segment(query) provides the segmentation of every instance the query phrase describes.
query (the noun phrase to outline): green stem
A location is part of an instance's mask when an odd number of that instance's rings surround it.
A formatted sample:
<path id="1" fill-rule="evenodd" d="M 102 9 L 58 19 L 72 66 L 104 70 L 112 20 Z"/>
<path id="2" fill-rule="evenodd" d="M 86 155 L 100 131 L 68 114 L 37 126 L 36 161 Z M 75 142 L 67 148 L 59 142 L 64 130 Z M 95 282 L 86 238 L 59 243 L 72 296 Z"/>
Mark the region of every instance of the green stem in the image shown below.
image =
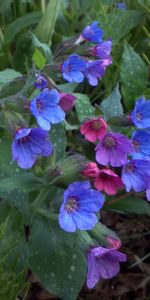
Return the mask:
<path id="1" fill-rule="evenodd" d="M 41 12 L 44 14 L 46 10 L 46 1 L 45 0 L 41 0 Z"/>
<path id="2" fill-rule="evenodd" d="M 50 211 L 47 210 L 47 211 L 43 209 L 39 208 L 38 207 L 35 211 L 39 213 L 41 215 L 49 219 L 53 220 L 57 220 L 58 219 L 58 215 L 50 212 Z"/>

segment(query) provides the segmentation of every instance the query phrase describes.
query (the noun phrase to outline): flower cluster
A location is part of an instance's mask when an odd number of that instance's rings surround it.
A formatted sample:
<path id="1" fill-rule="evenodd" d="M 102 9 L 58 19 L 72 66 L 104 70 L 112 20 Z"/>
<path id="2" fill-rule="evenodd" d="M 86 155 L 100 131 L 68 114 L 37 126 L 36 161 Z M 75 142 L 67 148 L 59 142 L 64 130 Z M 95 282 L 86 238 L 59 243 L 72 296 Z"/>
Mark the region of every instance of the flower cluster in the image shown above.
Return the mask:
<path id="1" fill-rule="evenodd" d="M 79 43 L 87 42 L 87 47 L 89 49 L 88 54 L 93 57 L 89 58 L 80 56 L 77 54 L 71 54 L 66 61 L 63 62 L 61 67 L 63 78 L 69 82 L 75 82 L 79 83 L 83 82 L 84 78 L 86 78 L 91 86 L 95 86 L 98 84 L 98 80 L 104 76 L 106 69 L 112 62 L 110 55 L 112 44 L 111 40 L 104 41 L 102 40 L 103 36 L 103 30 L 98 26 L 98 22 L 96 21 L 84 29 L 75 43 L 77 46 L 81 44 Z M 96 45 L 91 46 L 91 43 L 96 44 Z M 92 59 L 96 57 L 97 59 Z"/>

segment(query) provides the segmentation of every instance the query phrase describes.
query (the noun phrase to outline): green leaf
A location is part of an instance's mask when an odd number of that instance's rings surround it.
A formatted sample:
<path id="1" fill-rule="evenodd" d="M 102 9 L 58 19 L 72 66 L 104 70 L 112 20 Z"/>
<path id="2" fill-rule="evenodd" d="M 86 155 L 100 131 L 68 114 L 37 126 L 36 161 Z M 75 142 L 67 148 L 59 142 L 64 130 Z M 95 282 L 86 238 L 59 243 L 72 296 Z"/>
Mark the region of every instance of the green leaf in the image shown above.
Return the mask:
<path id="1" fill-rule="evenodd" d="M 58 225 L 56 221 L 45 221 L 41 218 L 34 220 L 33 228 L 31 226 L 30 242 L 29 247 L 30 263 L 32 271 L 42 284 L 48 291 L 53 293 L 64 300 L 73 300 L 77 299 L 78 294 L 85 279 L 86 271 L 86 262 L 84 254 L 80 251 L 79 247 L 75 243 L 75 238 L 76 234 L 67 233 L 61 230 Z"/>
<path id="2" fill-rule="evenodd" d="M 77 83 L 64 83 L 66 84 L 57 85 L 57 86 L 60 90 L 61 91 L 65 93 L 70 93 L 74 92 L 74 91 L 78 85 Z"/>
<path id="3" fill-rule="evenodd" d="M 22 90 L 23 86 L 24 88 L 25 82 L 25 77 L 21 76 L 23 77 L 18 77 L 12 80 L 7 83 L 5 83 L 2 87 L 0 91 L 0 98 L 4 98 L 15 94 Z"/>
<path id="4" fill-rule="evenodd" d="M 117 85 L 109 96 L 104 100 L 102 102 L 100 106 L 100 107 L 103 112 L 106 119 L 106 120 L 113 116 L 119 116 L 123 114 L 123 108 L 121 102 L 121 95 L 119 91 L 119 85 Z"/>
<path id="5" fill-rule="evenodd" d="M 47 62 L 50 62 L 52 58 L 52 53 L 48 45 L 45 43 L 40 42 L 37 38 L 32 32 L 28 32 L 29 36 L 32 37 L 32 42 L 35 47 L 40 50 L 46 59 Z"/>
<path id="6" fill-rule="evenodd" d="M 39 189 L 44 185 L 43 180 L 35 176 L 34 174 L 30 173 L 24 173 L 26 174 L 21 174 L 19 175 L 6 178 L 0 180 L 0 195 L 4 192 L 10 192 L 16 189 L 20 190 L 24 192 L 27 192 Z"/>
<path id="7" fill-rule="evenodd" d="M 125 36 L 135 27 L 139 24 L 141 24 L 144 19 L 144 14 L 138 11 L 130 10 L 118 10 L 109 14 L 105 14 L 101 15 L 99 19 L 101 28 L 104 30 L 106 39 L 111 37 L 114 45 L 118 44 L 119 41 Z"/>
<path id="8" fill-rule="evenodd" d="M 136 98 L 142 95 L 146 88 L 148 80 L 148 68 L 144 62 L 141 58 L 130 45 L 126 42 L 125 41 L 121 65 L 120 68 L 120 72 L 122 87 L 122 91 L 124 98 L 124 102 L 126 106 L 128 109 L 132 109 L 134 105 L 134 100 L 135 102 Z"/>
<path id="9" fill-rule="evenodd" d="M 51 130 L 50 133 L 50 139 L 52 143 L 53 147 L 53 153 L 54 161 L 56 162 L 63 158 L 65 153 L 66 143 L 66 137 L 64 129 L 64 126 L 61 124 L 56 124 L 58 125 L 53 125 Z"/>
<path id="10" fill-rule="evenodd" d="M 86 94 L 75 93 L 72 95 L 76 96 L 75 106 L 77 115 L 79 121 L 82 122 L 88 117 L 89 117 L 93 115 L 95 110 L 91 104 L 90 101 L 89 96 L 85 95 Z"/>
<path id="11" fill-rule="evenodd" d="M 105 209 L 107 210 L 116 211 L 120 213 L 127 213 L 141 214 L 145 214 L 150 216 L 150 206 L 148 202 L 141 198 L 140 198 L 133 196 L 127 196 L 127 197 L 120 200 L 115 203 L 111 204 L 110 202 L 110 205 L 108 200 L 106 207 L 105 205 Z"/>
<path id="12" fill-rule="evenodd" d="M 13 80 L 13 79 L 18 77 L 22 76 L 22 74 L 12 69 L 5 69 L 4 71 L 0 71 L 0 88 L 4 86 L 4 84 L 9 84 L 7 83 Z"/>
<path id="13" fill-rule="evenodd" d="M 42 53 L 41 52 L 41 51 L 36 48 L 35 49 L 33 55 L 33 61 L 35 65 L 38 69 L 41 69 L 45 66 L 46 60 Z"/>
<path id="14" fill-rule="evenodd" d="M 5 33 L 5 41 L 6 43 L 10 43 L 13 40 L 17 33 L 18 33 L 23 29 L 33 24 L 38 23 L 41 18 L 41 13 L 39 12 L 31 12 L 17 19 L 13 22 L 9 24 Z"/>
<path id="15" fill-rule="evenodd" d="M 41 41 L 49 44 L 49 46 L 51 45 L 51 41 L 54 30 L 54 28 L 55 24 L 59 9 L 60 1 L 61 0 L 50 0 L 46 8 L 46 11 L 42 17 L 42 18 L 38 25 L 37 26 L 36 31 L 35 31 L 37 36 L 40 40 Z"/>

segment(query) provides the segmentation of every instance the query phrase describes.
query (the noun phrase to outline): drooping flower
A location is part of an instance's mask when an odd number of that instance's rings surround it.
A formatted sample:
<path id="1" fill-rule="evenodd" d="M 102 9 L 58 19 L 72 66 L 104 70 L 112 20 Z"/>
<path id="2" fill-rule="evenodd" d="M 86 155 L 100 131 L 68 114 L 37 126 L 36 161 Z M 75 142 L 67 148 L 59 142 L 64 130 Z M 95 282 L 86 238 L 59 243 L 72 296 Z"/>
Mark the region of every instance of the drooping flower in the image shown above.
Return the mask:
<path id="1" fill-rule="evenodd" d="M 81 126 L 80 133 L 85 136 L 86 140 L 90 141 L 91 142 L 96 142 L 98 140 L 102 140 L 106 133 L 107 125 L 105 121 L 101 118 L 98 117 L 93 119 L 85 121 Z"/>
<path id="2" fill-rule="evenodd" d="M 141 128 L 146 128 L 150 127 L 150 100 L 146 100 L 144 99 L 146 98 L 142 97 L 137 100 L 134 108 L 130 115 L 131 120 L 136 127 Z"/>
<path id="3" fill-rule="evenodd" d="M 109 38 L 109 40 L 102 42 L 101 43 L 90 48 L 90 53 L 94 56 L 96 56 L 100 58 L 101 59 L 110 59 L 110 55 L 112 48 L 112 42 Z"/>
<path id="4" fill-rule="evenodd" d="M 150 130 L 138 130 L 140 131 L 135 131 L 133 132 L 131 141 L 134 151 L 132 154 L 132 157 L 135 158 L 141 158 L 150 155 Z"/>
<path id="5" fill-rule="evenodd" d="M 60 93 L 60 102 L 59 104 L 62 109 L 66 112 L 70 111 L 74 106 L 75 104 L 76 97 L 74 95 L 67 93 Z"/>
<path id="6" fill-rule="evenodd" d="M 83 71 L 85 70 L 86 66 L 86 61 L 79 56 L 80 55 L 75 54 L 71 54 L 67 60 L 62 64 L 62 70 L 63 78 L 69 82 L 73 82 L 80 83 L 84 80 L 84 76 Z"/>
<path id="7" fill-rule="evenodd" d="M 95 212 L 99 211 L 103 205 L 104 201 L 104 199 L 103 195 L 99 192 L 95 190 L 90 188 L 90 183 L 89 181 L 86 181 L 82 182 L 75 182 L 69 185 L 68 189 L 64 192 L 64 200 L 62 205 L 61 205 L 59 217 L 59 223 L 62 229 L 69 232 L 74 232 L 78 229 L 83 230 L 88 230 L 94 227 L 98 220 L 96 215 Z"/>
<path id="8" fill-rule="evenodd" d="M 111 64 L 112 62 L 110 57 L 109 59 L 90 61 L 90 59 L 87 63 L 86 69 L 84 70 L 84 74 L 88 81 L 90 85 L 95 86 L 98 84 L 98 80 L 102 78 L 105 72 L 107 66 Z"/>
<path id="9" fill-rule="evenodd" d="M 21 128 L 16 131 L 16 132 L 12 145 L 12 159 L 16 161 L 21 168 L 27 169 L 32 167 L 39 156 L 43 156 L 47 157 L 51 155 L 52 153 L 52 145 L 48 139 L 48 132 L 40 128 Z"/>
<path id="10" fill-rule="evenodd" d="M 97 165 L 97 164 L 93 162 L 89 162 L 89 164 L 88 162 L 86 166 L 83 170 L 82 173 L 85 177 L 89 178 L 93 179 L 91 178 L 96 178 L 99 174 L 100 170 Z"/>
<path id="11" fill-rule="evenodd" d="M 126 187 L 126 191 L 129 192 L 131 189 L 132 187 L 136 192 L 140 192 L 143 191 L 147 188 L 148 180 L 150 176 L 150 160 L 148 159 L 133 159 L 129 161 L 127 161 L 122 170 L 122 180 Z"/>
<path id="12" fill-rule="evenodd" d="M 106 192 L 109 195 L 113 195 L 117 193 L 117 190 L 123 188 L 123 183 L 120 177 L 115 173 L 112 170 L 108 169 L 102 169 L 99 171 L 99 175 L 95 178 L 94 183 L 94 185 L 97 190 Z"/>
<path id="13" fill-rule="evenodd" d="M 109 249 L 101 247 L 96 247 L 92 249 L 91 249 L 87 255 L 88 268 L 87 277 L 87 284 L 88 288 L 92 288 L 102 279 L 108 279 L 113 277 L 119 273 L 120 267 L 119 262 L 124 262 L 128 259 L 127 258 L 125 254 L 115 250 L 116 249 Z"/>
<path id="14" fill-rule="evenodd" d="M 51 126 L 51 124 L 55 124 L 59 123 L 64 120 L 65 116 L 65 114 L 63 110 L 59 105 L 60 99 L 59 93 L 54 89 L 50 90 L 46 88 L 36 97 L 31 101 L 30 106 L 30 111 L 34 116 L 37 120 L 37 122 L 40 127 L 45 130 L 50 130 Z"/>
<path id="15" fill-rule="evenodd" d="M 38 89 L 42 89 L 46 87 L 48 83 L 47 79 L 43 76 L 39 74 L 36 74 L 36 80 L 34 82 L 34 86 Z"/>
<path id="16" fill-rule="evenodd" d="M 96 149 L 96 158 L 97 162 L 101 164 L 101 165 L 105 165 L 109 164 L 114 167 L 118 167 L 123 166 L 127 159 L 127 155 L 131 153 L 132 152 L 132 148 L 131 143 L 127 137 L 122 134 L 110 132 L 106 134 L 102 141 L 97 144 Z"/>
<path id="17" fill-rule="evenodd" d="M 103 35 L 103 31 L 98 25 L 99 22 L 98 21 L 94 21 L 91 25 L 86 26 L 82 32 L 81 35 L 84 39 L 91 42 L 100 43 L 102 40 Z"/>

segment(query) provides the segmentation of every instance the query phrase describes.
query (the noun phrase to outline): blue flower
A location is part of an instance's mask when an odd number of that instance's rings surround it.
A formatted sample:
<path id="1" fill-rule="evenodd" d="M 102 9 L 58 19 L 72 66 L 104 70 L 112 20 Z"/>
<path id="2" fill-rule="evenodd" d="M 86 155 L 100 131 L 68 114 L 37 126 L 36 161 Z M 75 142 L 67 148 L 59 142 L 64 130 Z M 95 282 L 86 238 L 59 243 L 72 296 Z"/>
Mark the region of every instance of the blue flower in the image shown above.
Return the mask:
<path id="1" fill-rule="evenodd" d="M 86 63 L 84 59 L 82 59 L 79 55 L 75 54 L 73 54 L 69 56 L 68 60 L 65 61 L 62 65 L 62 70 L 63 78 L 69 82 L 73 82 L 80 83 L 84 80 L 84 76 L 83 71 L 84 71 L 86 67 Z"/>
<path id="2" fill-rule="evenodd" d="M 106 67 L 110 64 L 111 64 L 111 59 L 109 58 L 110 59 L 100 60 L 92 61 L 88 61 L 87 66 L 84 72 L 85 78 L 86 76 L 90 85 L 95 86 L 98 84 L 98 79 L 101 79 L 105 72 Z"/>
<path id="3" fill-rule="evenodd" d="M 134 151 L 132 154 L 132 157 L 135 158 L 141 158 L 145 156 L 149 156 L 150 154 L 150 130 L 146 129 L 148 130 L 143 130 L 135 131 L 133 132 L 131 141 Z"/>
<path id="4" fill-rule="evenodd" d="M 46 130 L 50 130 L 51 126 L 51 124 L 56 124 L 64 120 L 65 116 L 65 114 L 63 110 L 59 105 L 60 99 L 59 92 L 58 94 L 57 90 L 53 89 L 50 91 L 48 89 L 44 89 L 40 94 L 31 101 L 30 106 L 30 112 L 34 115 L 37 120 L 37 122 L 41 128 Z"/>
<path id="5" fill-rule="evenodd" d="M 43 76 L 38 74 L 36 74 L 36 80 L 34 82 L 34 86 L 38 89 L 42 89 L 46 87 L 48 83 L 47 79 Z"/>
<path id="6" fill-rule="evenodd" d="M 146 128 L 150 127 L 150 100 L 145 100 L 144 96 L 143 98 L 142 96 L 141 98 L 137 100 L 133 111 L 131 112 L 130 116 L 131 120 L 136 127 L 141 128 Z"/>
<path id="7" fill-rule="evenodd" d="M 99 22 L 98 21 L 94 21 L 91 25 L 86 26 L 84 30 L 83 30 L 81 34 L 84 38 L 86 40 L 92 42 L 98 43 L 102 41 L 103 33 L 103 31 L 98 25 Z"/>
<path id="8" fill-rule="evenodd" d="M 27 169 L 32 167 L 39 156 L 45 156 L 47 157 L 52 154 L 52 146 L 50 142 L 48 140 L 48 132 L 42 129 L 38 128 L 21 128 L 19 129 L 18 129 L 15 135 L 12 145 L 12 159 L 16 161 L 21 168 Z"/>
<path id="9" fill-rule="evenodd" d="M 132 187 L 136 192 L 140 192 L 146 189 L 149 176 L 150 176 L 150 160 L 146 159 L 132 159 L 125 164 L 122 171 L 122 180 L 126 187 L 126 191 L 129 192 Z"/>
<path id="10" fill-rule="evenodd" d="M 128 9 L 127 8 L 127 7 L 126 3 L 119 3 L 115 6 L 119 9 L 124 10 Z"/>
<path id="11" fill-rule="evenodd" d="M 62 229 L 69 232 L 75 232 L 77 228 L 81 230 L 88 230 L 94 227 L 98 220 L 96 215 L 95 212 L 99 211 L 103 205 L 104 201 L 104 199 L 103 195 L 99 192 L 95 190 L 90 188 L 90 183 L 89 181 L 86 181 L 82 182 L 75 182 L 69 185 L 68 189 L 64 192 L 64 200 L 62 205 L 60 209 L 59 219 L 59 223 Z"/>

